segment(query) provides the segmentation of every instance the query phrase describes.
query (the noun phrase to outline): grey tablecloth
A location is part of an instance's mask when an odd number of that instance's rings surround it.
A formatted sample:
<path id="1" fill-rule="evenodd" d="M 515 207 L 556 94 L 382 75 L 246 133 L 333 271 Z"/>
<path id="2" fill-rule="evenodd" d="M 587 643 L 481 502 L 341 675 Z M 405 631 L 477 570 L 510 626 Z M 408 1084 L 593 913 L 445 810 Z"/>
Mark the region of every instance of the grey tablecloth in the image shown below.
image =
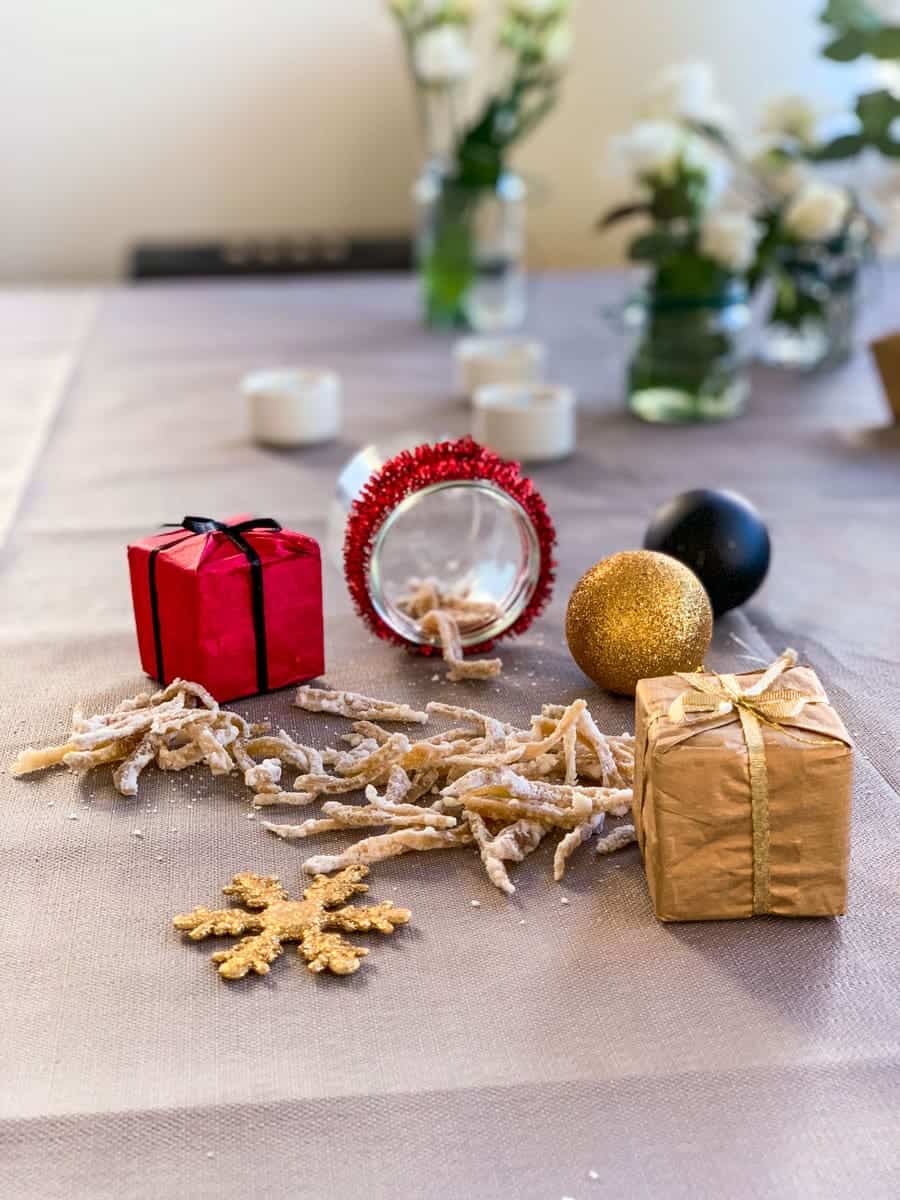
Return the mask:
<path id="1" fill-rule="evenodd" d="M 226 985 L 209 964 L 210 944 L 187 945 L 170 927 L 172 913 L 214 901 L 236 870 L 276 871 L 293 887 L 307 846 L 278 842 L 249 819 L 238 780 L 147 777 L 137 801 L 119 799 L 106 780 L 58 773 L 25 782 L 2 777 L 0 1195 L 26 1197 L 139 1197 L 594 1198 L 896 1197 L 900 1192 L 898 747 L 900 743 L 900 441 L 876 428 L 886 418 L 866 356 L 825 378 L 801 380 L 759 372 L 750 414 L 720 428 L 648 428 L 625 418 L 619 398 L 620 351 L 598 313 L 623 287 L 615 278 L 545 278 L 535 281 L 531 325 L 549 341 L 552 375 L 576 385 L 582 399 L 580 449 L 571 462 L 534 472 L 560 529 L 560 574 L 554 606 L 506 655 L 507 674 L 478 701 L 495 714 L 520 719 L 542 702 L 587 695 L 602 726 L 631 727 L 630 706 L 587 685 L 568 657 L 560 630 L 565 601 L 577 576 L 598 557 L 638 544 L 653 507 L 677 491 L 699 484 L 734 486 L 751 496 L 770 519 L 775 552 L 770 580 L 750 606 L 718 622 L 712 665 L 739 671 L 793 643 L 818 670 L 858 743 L 850 915 L 835 922 L 769 920 L 665 927 L 654 922 L 636 850 L 599 862 L 582 850 L 560 888 L 549 881 L 549 854 L 540 851 L 517 870 L 518 894 L 504 899 L 467 851 L 400 858 L 373 870 L 373 894 L 410 905 L 415 923 L 378 944 L 352 979 L 313 978 L 290 953 L 266 977 Z M 259 512 L 320 536 L 337 469 L 354 446 L 408 426 L 463 432 L 467 412 L 452 396 L 449 342 L 420 331 L 409 281 L 4 294 L 0 299 L 0 454 L 2 755 L 60 738 L 76 700 L 92 712 L 140 689 L 123 548 L 126 542 L 186 513 Z M 236 382 L 251 366 L 288 361 L 336 366 L 346 382 L 347 418 L 343 442 L 303 453 L 268 453 L 246 440 Z M 328 681 L 414 702 L 472 692 L 431 682 L 433 667 L 369 638 L 352 613 L 337 573 L 326 576 Z M 296 713 L 286 692 L 240 705 L 321 744 L 337 724 Z M 894 276 L 868 315 L 869 334 L 900 323 Z"/>

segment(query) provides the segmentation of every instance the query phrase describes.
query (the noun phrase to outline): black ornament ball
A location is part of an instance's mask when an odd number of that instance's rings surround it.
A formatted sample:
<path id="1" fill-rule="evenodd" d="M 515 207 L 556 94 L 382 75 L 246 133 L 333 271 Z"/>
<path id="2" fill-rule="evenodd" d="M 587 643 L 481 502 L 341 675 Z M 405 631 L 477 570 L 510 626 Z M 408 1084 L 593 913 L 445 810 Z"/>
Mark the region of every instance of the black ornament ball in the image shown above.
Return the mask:
<path id="1" fill-rule="evenodd" d="M 770 562 L 770 541 L 767 528 L 756 508 L 745 498 L 734 492 L 711 489 L 696 489 L 681 494 L 658 509 L 645 534 L 644 547 L 674 557 L 694 571 L 704 585 L 716 617 L 742 604 L 754 594 L 765 578 Z"/>

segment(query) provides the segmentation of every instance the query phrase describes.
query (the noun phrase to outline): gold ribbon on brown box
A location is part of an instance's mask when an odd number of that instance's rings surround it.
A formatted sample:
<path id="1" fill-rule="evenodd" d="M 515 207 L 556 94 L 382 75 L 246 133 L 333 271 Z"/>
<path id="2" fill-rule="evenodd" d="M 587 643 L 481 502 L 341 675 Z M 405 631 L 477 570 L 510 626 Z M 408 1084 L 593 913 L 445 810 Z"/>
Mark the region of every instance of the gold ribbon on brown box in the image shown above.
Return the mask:
<path id="1" fill-rule="evenodd" d="M 766 724 L 782 728 L 784 723 L 798 716 L 806 705 L 821 702 L 824 697 L 806 694 L 795 689 L 771 690 L 782 673 L 797 664 L 797 653 L 788 648 L 771 664 L 754 684 L 744 690 L 734 674 L 693 675 L 678 673 L 690 688 L 673 701 L 666 715 L 675 724 L 687 723 L 691 713 L 719 716 L 734 712 L 740 721 L 748 753 L 751 806 L 753 862 L 753 914 L 769 913 L 771 905 L 769 890 L 769 794 L 765 747 L 761 725 Z"/>

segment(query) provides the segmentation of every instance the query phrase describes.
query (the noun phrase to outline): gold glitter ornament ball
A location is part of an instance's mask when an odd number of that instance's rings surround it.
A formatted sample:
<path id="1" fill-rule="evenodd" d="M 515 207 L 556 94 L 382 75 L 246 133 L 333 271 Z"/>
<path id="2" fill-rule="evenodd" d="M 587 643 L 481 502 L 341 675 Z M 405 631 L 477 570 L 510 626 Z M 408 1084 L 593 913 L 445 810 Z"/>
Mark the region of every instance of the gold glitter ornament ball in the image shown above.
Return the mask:
<path id="1" fill-rule="evenodd" d="M 633 695 L 639 679 L 669 675 L 679 671 L 692 671 L 701 666 L 712 638 L 713 614 L 709 599 L 699 579 L 690 569 L 671 557 L 656 552 L 642 550 L 617 553 L 597 563 L 582 576 L 570 596 L 566 618 L 566 641 L 577 664 L 595 683 L 612 692 Z"/>

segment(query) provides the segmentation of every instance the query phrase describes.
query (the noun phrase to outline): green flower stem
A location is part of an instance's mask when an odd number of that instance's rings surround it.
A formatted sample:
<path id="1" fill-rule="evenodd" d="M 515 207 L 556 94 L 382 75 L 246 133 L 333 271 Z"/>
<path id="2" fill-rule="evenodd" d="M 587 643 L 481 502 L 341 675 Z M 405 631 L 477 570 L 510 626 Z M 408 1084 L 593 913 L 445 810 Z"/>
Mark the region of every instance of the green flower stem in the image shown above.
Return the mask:
<path id="1" fill-rule="evenodd" d="M 427 324 L 438 329 L 465 328 L 468 324 L 464 306 L 466 295 L 474 280 L 477 271 L 475 239 L 472 228 L 472 213 L 478 197 L 477 191 L 469 192 L 452 185 L 443 187 L 436 201 L 432 240 L 420 263 L 424 293 Z"/>
<path id="2" fill-rule="evenodd" d="M 700 309 L 686 313 L 652 313 L 632 359 L 629 371 L 628 386 L 632 394 L 653 389 L 661 389 L 677 391 L 696 401 L 696 416 L 701 414 L 703 397 L 720 394 L 728 386 L 736 364 L 736 352 L 728 333 L 711 328 L 709 312 Z"/>

